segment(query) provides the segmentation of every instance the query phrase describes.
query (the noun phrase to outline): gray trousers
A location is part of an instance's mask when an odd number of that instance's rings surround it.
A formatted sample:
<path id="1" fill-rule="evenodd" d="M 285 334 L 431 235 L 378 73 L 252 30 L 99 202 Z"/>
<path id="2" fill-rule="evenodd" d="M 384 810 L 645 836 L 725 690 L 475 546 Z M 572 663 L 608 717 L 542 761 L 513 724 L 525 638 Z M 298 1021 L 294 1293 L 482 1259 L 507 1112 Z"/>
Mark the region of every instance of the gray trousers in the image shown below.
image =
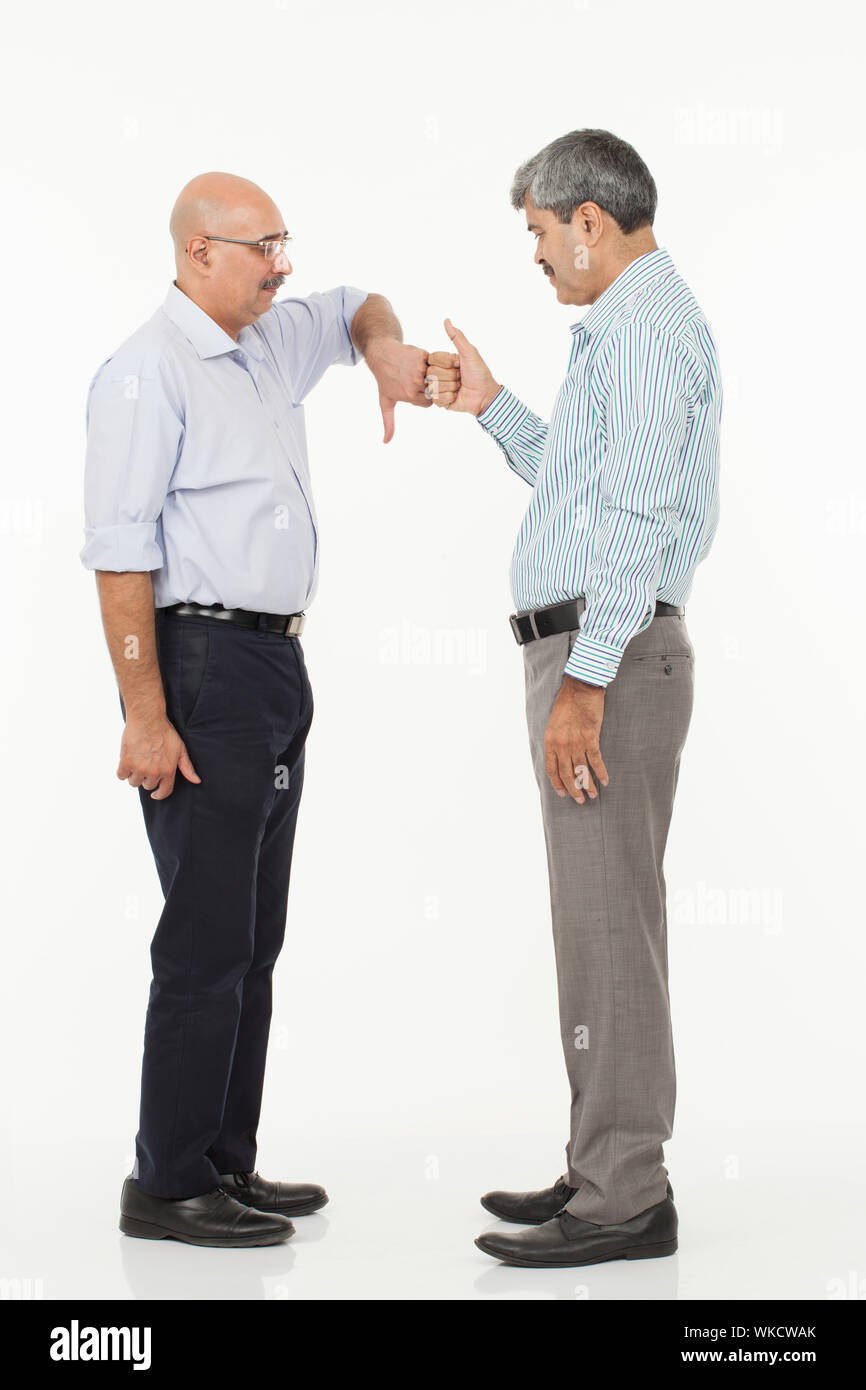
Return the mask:
<path id="1" fill-rule="evenodd" d="M 672 1136 L 676 1085 L 668 987 L 666 896 L 663 861 L 679 768 L 692 710 L 694 653 L 683 617 L 658 617 L 628 644 L 614 680 L 607 686 L 600 746 L 610 780 L 594 800 L 579 804 L 554 793 L 544 768 L 544 733 L 577 631 L 550 636 L 524 645 L 526 703 L 531 752 L 540 794 L 547 853 L 562 1042 L 571 1090 L 571 1121 L 567 1155 L 568 1184 L 579 1189 L 566 1207 L 574 1216 L 602 1225 L 626 1220 L 664 1199 L 667 1178 L 662 1144 Z"/>

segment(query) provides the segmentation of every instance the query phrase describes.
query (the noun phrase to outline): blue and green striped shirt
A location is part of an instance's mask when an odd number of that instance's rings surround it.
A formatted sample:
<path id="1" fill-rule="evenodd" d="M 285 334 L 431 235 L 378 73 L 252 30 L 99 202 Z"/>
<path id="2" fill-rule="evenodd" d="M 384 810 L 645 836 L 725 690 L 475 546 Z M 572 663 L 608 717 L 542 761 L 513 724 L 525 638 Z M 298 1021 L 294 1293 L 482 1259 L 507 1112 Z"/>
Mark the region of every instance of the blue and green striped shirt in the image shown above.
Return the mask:
<path id="1" fill-rule="evenodd" d="M 534 488 L 515 548 L 511 572 L 512 595 L 518 611 L 542 607 L 581 595 L 587 600 L 581 627 L 564 672 L 601 687 L 613 680 L 627 642 L 651 622 L 656 599 L 683 605 L 691 590 L 695 567 L 707 555 L 718 524 L 719 431 L 723 391 L 714 340 L 702 311 L 664 248 L 656 248 L 630 263 L 572 327 L 573 341 L 567 374 L 547 425 L 504 387 L 477 419 L 502 449 L 511 468 Z"/>

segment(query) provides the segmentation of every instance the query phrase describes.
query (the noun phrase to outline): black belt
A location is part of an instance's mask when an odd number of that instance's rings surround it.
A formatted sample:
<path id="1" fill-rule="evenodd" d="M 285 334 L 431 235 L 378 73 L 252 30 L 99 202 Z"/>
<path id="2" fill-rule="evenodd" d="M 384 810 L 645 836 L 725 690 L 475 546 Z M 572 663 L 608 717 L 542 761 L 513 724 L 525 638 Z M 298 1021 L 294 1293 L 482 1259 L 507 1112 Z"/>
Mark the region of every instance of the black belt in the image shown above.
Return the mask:
<path id="1" fill-rule="evenodd" d="M 184 617 L 205 617 L 236 624 L 244 627 L 275 632 L 287 637 L 298 637 L 304 629 L 305 617 L 303 612 L 287 615 L 254 612 L 238 608 L 228 609 L 219 604 L 203 605 L 192 602 L 182 602 L 158 609 L 158 613 Z"/>
<path id="2" fill-rule="evenodd" d="M 585 606 L 584 600 L 580 598 L 539 609 L 511 615 L 509 620 L 517 643 L 523 645 L 538 638 L 579 629 L 579 615 Z M 686 611 L 683 607 L 659 601 L 655 605 L 654 616 L 683 616 Z"/>

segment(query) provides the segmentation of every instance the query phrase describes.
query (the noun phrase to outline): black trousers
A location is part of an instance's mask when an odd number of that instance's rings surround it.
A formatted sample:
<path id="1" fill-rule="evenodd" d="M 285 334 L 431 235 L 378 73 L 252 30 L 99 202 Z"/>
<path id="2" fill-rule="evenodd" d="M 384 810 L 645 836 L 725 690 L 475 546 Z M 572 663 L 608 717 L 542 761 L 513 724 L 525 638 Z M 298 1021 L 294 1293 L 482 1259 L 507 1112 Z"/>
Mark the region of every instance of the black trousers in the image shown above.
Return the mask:
<path id="1" fill-rule="evenodd" d="M 272 972 L 284 939 L 292 851 L 304 772 L 304 748 L 313 713 L 312 693 L 299 640 L 205 618 L 179 618 L 156 611 L 157 644 L 168 715 L 183 740 L 201 783 L 189 783 L 179 771 L 170 797 L 156 802 L 145 788 L 138 791 L 165 901 L 151 946 L 152 980 L 145 1024 L 139 1129 L 133 1175 L 144 1190 L 158 1197 L 187 1198 L 214 1189 L 221 1173 L 253 1171 L 272 1005 Z"/>

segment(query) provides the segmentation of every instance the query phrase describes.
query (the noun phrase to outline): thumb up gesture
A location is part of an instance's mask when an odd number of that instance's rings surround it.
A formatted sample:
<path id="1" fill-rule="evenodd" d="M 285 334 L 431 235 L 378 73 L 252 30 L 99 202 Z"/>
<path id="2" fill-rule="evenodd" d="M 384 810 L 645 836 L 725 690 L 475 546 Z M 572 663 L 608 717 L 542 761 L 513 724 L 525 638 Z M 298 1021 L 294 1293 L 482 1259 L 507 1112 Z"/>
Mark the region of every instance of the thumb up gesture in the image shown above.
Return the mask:
<path id="1" fill-rule="evenodd" d="M 501 389 L 478 351 L 452 323 L 447 317 L 443 324 L 455 350 L 451 352 L 435 352 L 428 355 L 425 393 L 433 403 L 447 409 L 479 415 L 492 401 Z"/>

